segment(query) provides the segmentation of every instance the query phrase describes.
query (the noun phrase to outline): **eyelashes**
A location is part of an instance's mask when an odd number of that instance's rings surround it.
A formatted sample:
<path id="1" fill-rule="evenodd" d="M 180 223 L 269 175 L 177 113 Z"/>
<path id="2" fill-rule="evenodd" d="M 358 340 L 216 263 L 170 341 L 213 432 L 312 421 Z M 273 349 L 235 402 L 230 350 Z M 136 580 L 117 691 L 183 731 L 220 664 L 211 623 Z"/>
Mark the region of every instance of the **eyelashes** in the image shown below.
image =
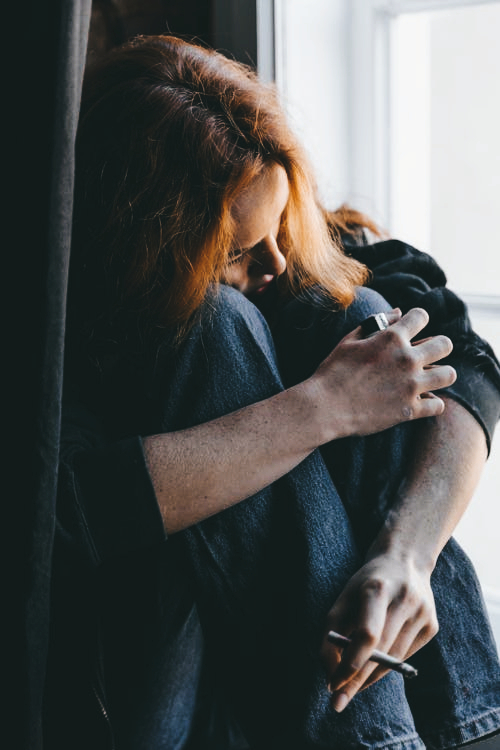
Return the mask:
<path id="1" fill-rule="evenodd" d="M 253 251 L 257 246 L 248 248 L 244 248 L 230 251 L 228 257 L 228 264 L 234 264 L 240 261 L 247 255 Z"/>

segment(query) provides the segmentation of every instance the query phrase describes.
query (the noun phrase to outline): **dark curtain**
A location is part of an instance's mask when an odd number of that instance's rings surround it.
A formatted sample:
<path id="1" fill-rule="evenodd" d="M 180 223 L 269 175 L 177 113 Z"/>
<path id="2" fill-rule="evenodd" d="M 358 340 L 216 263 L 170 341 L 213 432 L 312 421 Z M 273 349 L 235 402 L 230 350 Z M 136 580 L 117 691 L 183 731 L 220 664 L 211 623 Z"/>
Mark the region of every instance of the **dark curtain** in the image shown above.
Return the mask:
<path id="1" fill-rule="evenodd" d="M 4 55 L 2 92 L 3 194 L 2 305 L 3 396 L 3 491 L 0 503 L 2 566 L 2 646 L 1 673 L 6 697 L 0 729 L 0 746 L 34 750 L 42 748 L 41 713 L 47 653 L 51 558 L 54 527 L 62 377 L 65 301 L 71 229 L 74 143 L 92 0 L 21 0 L 4 5 L 2 39 Z"/>

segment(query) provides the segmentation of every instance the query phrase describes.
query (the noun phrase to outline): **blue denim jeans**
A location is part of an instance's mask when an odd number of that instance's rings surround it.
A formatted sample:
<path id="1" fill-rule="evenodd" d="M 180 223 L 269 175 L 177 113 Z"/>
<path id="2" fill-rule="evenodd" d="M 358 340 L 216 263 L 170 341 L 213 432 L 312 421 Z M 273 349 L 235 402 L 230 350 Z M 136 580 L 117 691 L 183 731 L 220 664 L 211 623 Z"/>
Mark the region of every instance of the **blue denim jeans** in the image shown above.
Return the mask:
<path id="1" fill-rule="evenodd" d="M 325 676 L 319 653 L 327 613 L 352 574 L 357 570 L 394 497 L 417 438 L 417 423 L 411 423 L 368 437 L 339 440 L 313 453 L 292 471 L 252 497 L 176 535 L 144 560 L 131 559 L 121 594 L 116 587 L 105 631 L 110 674 L 108 688 L 119 748 L 234 750 L 250 746 L 254 750 L 354 749 L 407 750 L 451 748 L 500 728 L 500 668 L 480 589 L 470 561 L 453 539 L 445 546 L 431 578 L 440 627 L 438 635 L 411 659 L 420 675 L 408 683 L 394 671 L 356 697 L 340 715 L 330 708 Z M 307 300 L 296 300 L 283 309 L 271 329 L 254 305 L 233 289 L 223 287 L 207 304 L 186 341 L 177 350 L 166 337 L 144 381 L 143 433 L 184 429 L 263 399 L 308 376 L 347 332 L 371 313 L 387 308 L 387 303 L 373 291 L 362 289 L 347 312 L 332 312 Z M 125 616 L 140 609 L 140 617 Z"/>

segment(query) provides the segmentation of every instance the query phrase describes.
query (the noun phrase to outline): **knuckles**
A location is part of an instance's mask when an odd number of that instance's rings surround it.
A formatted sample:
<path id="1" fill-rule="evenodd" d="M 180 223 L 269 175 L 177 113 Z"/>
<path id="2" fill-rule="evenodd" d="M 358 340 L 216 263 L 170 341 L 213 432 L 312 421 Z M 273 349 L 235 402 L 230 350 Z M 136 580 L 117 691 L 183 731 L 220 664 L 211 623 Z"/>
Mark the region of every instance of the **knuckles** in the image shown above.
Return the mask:
<path id="1" fill-rule="evenodd" d="M 379 635 L 368 625 L 364 625 L 356 629 L 355 637 L 357 641 L 370 648 L 375 648 L 377 644 L 379 639 Z"/>
<path id="2" fill-rule="evenodd" d="M 418 362 L 414 350 L 409 347 L 410 346 L 405 347 L 401 346 L 396 349 L 394 353 L 395 362 L 399 369 L 406 371 L 411 371 L 417 368 L 419 363 Z"/>
<path id="3" fill-rule="evenodd" d="M 423 636 L 427 642 L 436 636 L 439 631 L 439 624 L 435 612 L 433 612 L 428 618 L 427 624 L 423 630 Z"/>
<path id="4" fill-rule="evenodd" d="M 364 594 L 370 596 L 375 596 L 380 597 L 386 592 L 387 588 L 387 583 L 381 578 L 377 578 L 373 577 L 363 583 L 361 588 Z"/>
<path id="5" fill-rule="evenodd" d="M 404 388 L 405 396 L 412 401 L 417 398 L 420 393 L 420 383 L 417 374 L 411 374 L 406 380 L 404 384 Z"/>
<path id="6" fill-rule="evenodd" d="M 398 592 L 395 598 L 395 603 L 400 604 L 408 604 L 412 605 L 416 603 L 417 597 L 412 587 L 408 583 L 404 582 L 400 584 Z"/>
<path id="7" fill-rule="evenodd" d="M 401 332 L 396 328 L 389 326 L 383 333 L 384 342 L 386 346 L 403 346 L 405 339 Z"/>

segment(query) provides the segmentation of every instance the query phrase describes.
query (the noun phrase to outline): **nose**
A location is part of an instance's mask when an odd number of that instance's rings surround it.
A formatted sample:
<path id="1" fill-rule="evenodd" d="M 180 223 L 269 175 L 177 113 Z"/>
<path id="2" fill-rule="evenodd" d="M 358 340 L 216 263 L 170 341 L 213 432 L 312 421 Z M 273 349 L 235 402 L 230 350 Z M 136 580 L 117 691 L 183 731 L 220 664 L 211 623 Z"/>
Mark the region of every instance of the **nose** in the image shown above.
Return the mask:
<path id="1" fill-rule="evenodd" d="M 271 235 L 262 240 L 261 259 L 261 273 L 278 276 L 284 272 L 286 268 L 286 258 L 281 252 L 275 237 Z"/>

